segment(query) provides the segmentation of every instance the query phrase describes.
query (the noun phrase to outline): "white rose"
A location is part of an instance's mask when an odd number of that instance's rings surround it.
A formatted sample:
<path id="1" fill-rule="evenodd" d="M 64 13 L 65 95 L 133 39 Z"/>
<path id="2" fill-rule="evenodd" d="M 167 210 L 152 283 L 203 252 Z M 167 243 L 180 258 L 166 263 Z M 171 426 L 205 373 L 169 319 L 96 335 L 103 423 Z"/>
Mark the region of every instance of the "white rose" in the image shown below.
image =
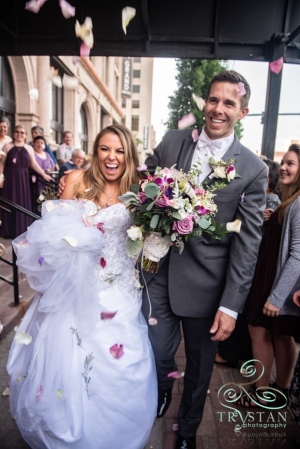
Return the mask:
<path id="1" fill-rule="evenodd" d="M 236 220 L 232 222 L 228 222 L 226 225 L 226 230 L 229 232 L 234 232 L 239 233 L 241 228 L 241 220 L 237 219 Z"/>
<path id="2" fill-rule="evenodd" d="M 127 231 L 127 233 L 130 239 L 134 241 L 138 239 L 140 240 L 144 239 L 143 238 L 142 232 L 140 227 L 135 226 L 131 226 Z"/>
<path id="3" fill-rule="evenodd" d="M 217 178 L 226 178 L 226 174 L 225 167 L 217 166 L 214 170 L 214 176 Z"/>

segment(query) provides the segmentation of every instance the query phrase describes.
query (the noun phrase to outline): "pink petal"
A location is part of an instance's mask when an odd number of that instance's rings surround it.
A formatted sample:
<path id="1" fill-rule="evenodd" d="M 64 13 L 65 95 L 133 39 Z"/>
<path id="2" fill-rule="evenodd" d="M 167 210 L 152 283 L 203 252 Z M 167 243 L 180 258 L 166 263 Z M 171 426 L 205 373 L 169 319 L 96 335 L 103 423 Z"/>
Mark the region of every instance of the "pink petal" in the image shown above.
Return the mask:
<path id="1" fill-rule="evenodd" d="M 193 113 L 189 113 L 189 114 L 183 116 L 181 120 L 178 121 L 178 129 L 184 129 L 189 127 L 190 126 L 194 125 L 196 123 L 196 119 Z"/>
<path id="2" fill-rule="evenodd" d="M 103 222 L 99 222 L 97 225 L 97 228 L 100 232 L 105 233 L 104 229 L 103 228 L 104 223 Z"/>
<path id="3" fill-rule="evenodd" d="M 67 19 L 75 16 L 75 7 L 71 6 L 66 0 L 59 0 L 59 2 L 63 16 Z"/>
<path id="4" fill-rule="evenodd" d="M 41 267 L 44 261 L 44 257 L 40 257 L 38 261 L 38 262 Z"/>
<path id="5" fill-rule="evenodd" d="M 90 227 L 91 225 L 89 221 L 87 220 L 85 215 L 82 215 L 81 218 L 82 222 L 84 223 L 86 227 Z"/>
<path id="6" fill-rule="evenodd" d="M 283 67 L 283 57 L 280 58 L 274 61 L 269 63 L 270 70 L 274 73 L 277 74 L 279 74 Z"/>
<path id="7" fill-rule="evenodd" d="M 113 317 L 116 315 L 117 311 L 113 312 L 106 312 L 102 311 L 100 315 L 101 319 L 103 320 L 115 318 Z"/>
<path id="8" fill-rule="evenodd" d="M 11 161 L 14 163 L 16 163 L 16 158 L 15 158 Z"/>
<path id="9" fill-rule="evenodd" d="M 179 371 L 175 371 L 170 373 L 166 376 L 170 378 L 178 379 L 182 377 L 182 375 Z"/>
<path id="10" fill-rule="evenodd" d="M 47 0 L 32 0 L 28 2 L 27 2 L 25 6 L 25 9 L 37 14 L 38 13 L 40 9 Z"/>
<path id="11" fill-rule="evenodd" d="M 178 431 L 179 427 L 178 423 L 174 423 L 172 426 L 172 430 L 174 431 Z"/>
<path id="12" fill-rule="evenodd" d="M 238 84 L 238 94 L 242 96 L 246 94 L 246 92 L 245 88 L 244 83 L 240 82 Z"/>
<path id="13" fill-rule="evenodd" d="M 104 268 L 105 268 L 106 264 L 106 262 L 104 258 L 101 258 L 100 261 L 101 266 Z"/>
<path id="14" fill-rule="evenodd" d="M 145 164 L 141 164 L 138 168 L 137 166 L 137 171 L 146 171 L 147 169 L 147 165 Z"/>
<path id="15" fill-rule="evenodd" d="M 73 56 L 72 61 L 74 66 L 75 65 L 76 65 L 79 60 L 79 57 L 77 56 Z"/>
<path id="16" fill-rule="evenodd" d="M 43 393 L 43 389 L 42 385 L 40 385 L 37 392 L 36 397 L 36 401 L 39 402 L 40 402 L 40 401 L 41 398 Z"/>
<path id="17" fill-rule="evenodd" d="M 36 176 L 34 175 L 32 175 L 32 182 L 35 183 L 36 181 Z"/>
<path id="18" fill-rule="evenodd" d="M 148 321 L 149 325 L 154 326 L 152 325 L 157 325 L 158 322 L 156 318 L 152 317 L 149 317 Z"/>
<path id="19" fill-rule="evenodd" d="M 0 320 L 0 335 L 2 333 L 3 329 L 3 325 Z"/>
<path id="20" fill-rule="evenodd" d="M 124 353 L 123 349 L 123 345 L 121 344 L 120 343 L 120 347 L 117 343 L 110 348 L 110 352 L 113 357 L 117 359 L 121 358 L 122 357 Z"/>
<path id="21" fill-rule="evenodd" d="M 90 47 L 89 47 L 84 43 L 82 43 L 80 47 L 80 55 L 81 57 L 85 57 L 89 56 L 90 52 Z"/>
<path id="22" fill-rule="evenodd" d="M 193 142 L 197 142 L 199 137 L 198 131 L 199 130 L 195 129 L 192 131 L 192 134 Z"/>

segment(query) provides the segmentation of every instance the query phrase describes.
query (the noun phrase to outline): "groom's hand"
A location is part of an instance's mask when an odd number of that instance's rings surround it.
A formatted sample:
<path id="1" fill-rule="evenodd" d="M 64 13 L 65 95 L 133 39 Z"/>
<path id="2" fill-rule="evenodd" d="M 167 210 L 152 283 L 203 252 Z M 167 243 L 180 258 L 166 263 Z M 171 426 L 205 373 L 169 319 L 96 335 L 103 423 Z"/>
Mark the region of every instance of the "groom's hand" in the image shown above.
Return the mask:
<path id="1" fill-rule="evenodd" d="M 210 333 L 214 335 L 210 338 L 214 341 L 222 341 L 227 339 L 230 335 L 235 327 L 236 321 L 234 318 L 227 314 L 219 310 L 218 310 L 215 316 L 215 318 L 212 326 L 210 330 Z"/>

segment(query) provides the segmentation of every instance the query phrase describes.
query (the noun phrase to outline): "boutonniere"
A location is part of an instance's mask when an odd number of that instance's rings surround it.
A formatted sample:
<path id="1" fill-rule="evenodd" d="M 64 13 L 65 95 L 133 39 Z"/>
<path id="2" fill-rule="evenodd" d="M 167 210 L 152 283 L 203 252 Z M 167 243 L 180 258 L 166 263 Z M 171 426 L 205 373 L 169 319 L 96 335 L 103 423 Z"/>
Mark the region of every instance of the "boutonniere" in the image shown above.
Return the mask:
<path id="1" fill-rule="evenodd" d="M 214 158 L 210 157 L 209 159 L 209 163 L 213 170 L 213 172 L 210 177 L 213 178 L 217 178 L 225 180 L 228 184 L 232 179 L 236 178 L 240 178 L 242 177 L 238 174 L 236 172 L 234 164 L 234 160 L 233 158 L 226 161 L 222 160 L 215 160 Z"/>

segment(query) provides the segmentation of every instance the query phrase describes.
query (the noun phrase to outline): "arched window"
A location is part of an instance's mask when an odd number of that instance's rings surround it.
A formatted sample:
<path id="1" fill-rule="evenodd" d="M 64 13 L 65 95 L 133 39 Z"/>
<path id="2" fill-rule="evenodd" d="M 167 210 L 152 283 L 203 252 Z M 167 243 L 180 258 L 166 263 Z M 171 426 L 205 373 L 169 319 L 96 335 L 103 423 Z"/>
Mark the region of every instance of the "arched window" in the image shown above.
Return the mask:
<path id="1" fill-rule="evenodd" d="M 15 122 L 14 124 L 15 115 L 15 99 L 13 83 L 11 72 L 7 59 L 3 57 L 0 57 L 0 115 L 4 115 L 9 119 L 10 123 L 10 131 L 14 128 Z"/>
<path id="2" fill-rule="evenodd" d="M 82 105 L 79 114 L 79 134 L 80 148 L 87 153 L 88 147 L 88 133 L 87 120 L 86 113 L 83 106 Z"/>

